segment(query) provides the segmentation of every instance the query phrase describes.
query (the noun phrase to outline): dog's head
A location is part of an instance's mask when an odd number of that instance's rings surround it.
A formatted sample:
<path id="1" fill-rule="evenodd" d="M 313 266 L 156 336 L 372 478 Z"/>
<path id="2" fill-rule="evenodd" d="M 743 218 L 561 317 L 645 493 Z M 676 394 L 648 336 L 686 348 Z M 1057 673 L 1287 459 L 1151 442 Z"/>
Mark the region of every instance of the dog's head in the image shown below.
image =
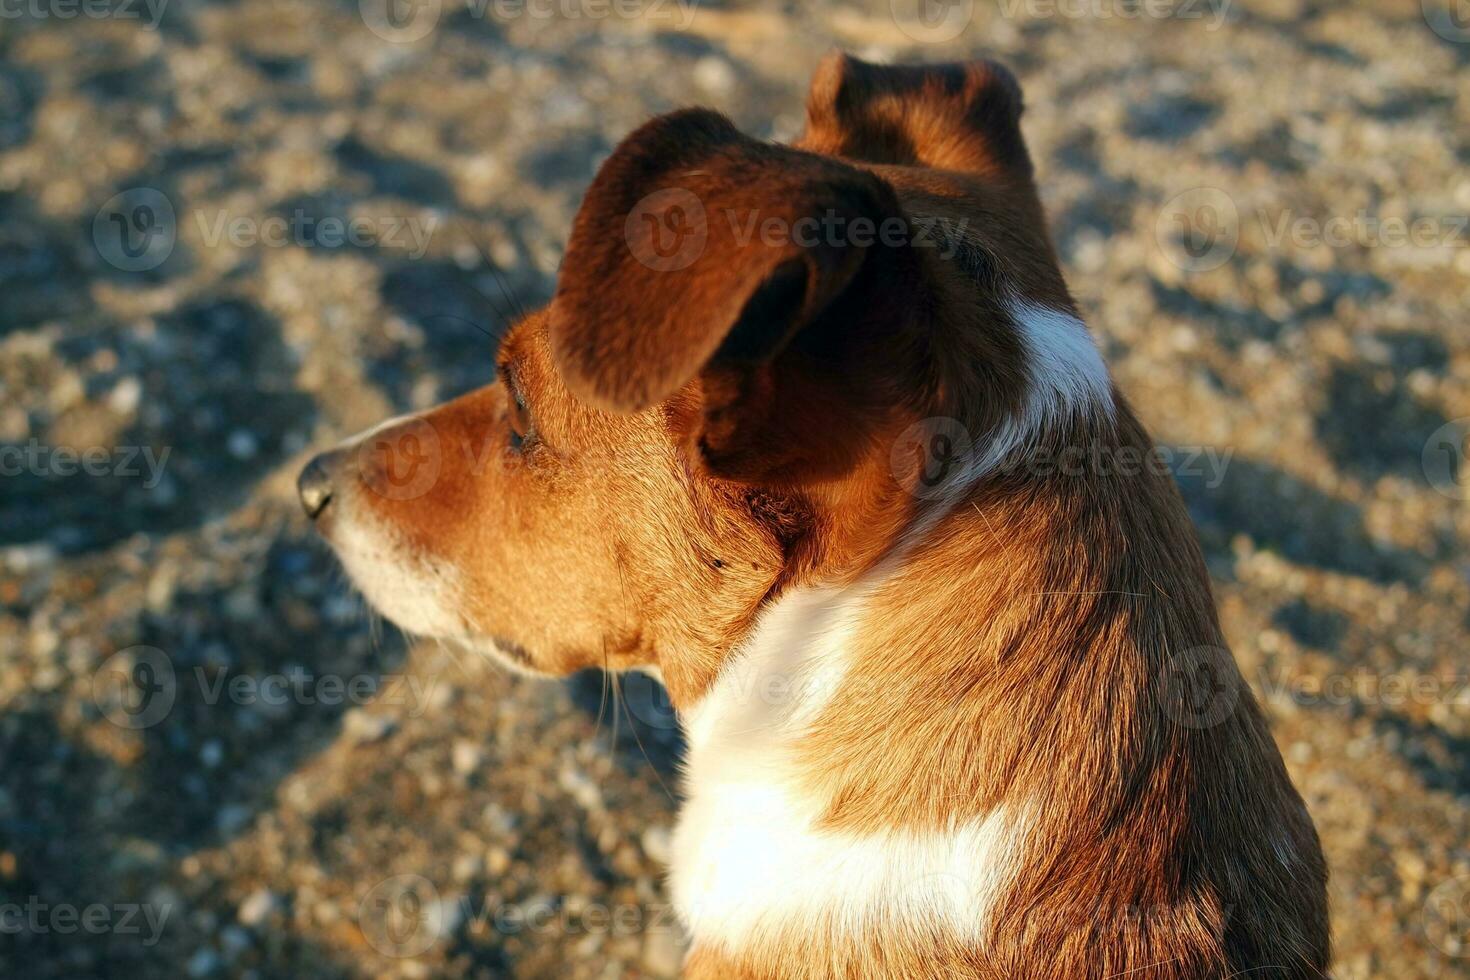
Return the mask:
<path id="1" fill-rule="evenodd" d="M 714 112 L 691 109 L 656 118 L 632 133 L 601 167 L 576 218 L 552 302 L 513 326 L 499 348 L 497 383 L 415 417 L 395 420 L 311 462 L 301 478 L 302 502 L 370 602 L 409 631 L 468 640 L 536 673 L 561 674 L 588 666 L 660 668 L 676 703 L 697 697 L 768 597 L 793 584 L 850 578 L 888 549 L 926 506 L 1087 410 L 1086 398 L 1107 398 L 1107 376 L 1074 316 L 1045 228 L 1019 126 L 1021 101 L 1014 78 L 994 64 L 880 68 L 834 54 L 819 69 L 810 94 L 807 131 L 794 148 L 756 141 Z"/>

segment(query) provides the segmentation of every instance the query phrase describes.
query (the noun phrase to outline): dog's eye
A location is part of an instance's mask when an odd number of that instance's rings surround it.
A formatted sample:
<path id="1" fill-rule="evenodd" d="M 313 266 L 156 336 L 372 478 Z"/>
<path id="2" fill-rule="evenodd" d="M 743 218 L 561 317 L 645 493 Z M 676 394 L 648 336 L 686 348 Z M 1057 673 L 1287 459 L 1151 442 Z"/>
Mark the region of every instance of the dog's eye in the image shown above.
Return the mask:
<path id="1" fill-rule="evenodd" d="M 518 388 L 510 386 L 509 412 L 510 442 L 513 449 L 520 449 L 525 441 L 532 435 L 532 422 L 529 410 L 525 401 Z"/>

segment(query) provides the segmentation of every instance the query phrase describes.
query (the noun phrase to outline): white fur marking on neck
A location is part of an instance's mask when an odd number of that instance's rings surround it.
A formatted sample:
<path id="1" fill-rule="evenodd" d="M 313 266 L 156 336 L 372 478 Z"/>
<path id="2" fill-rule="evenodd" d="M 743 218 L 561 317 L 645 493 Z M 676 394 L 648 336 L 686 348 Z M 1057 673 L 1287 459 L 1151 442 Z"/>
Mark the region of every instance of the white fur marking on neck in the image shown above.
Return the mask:
<path id="1" fill-rule="evenodd" d="M 873 934 L 907 923 L 924 930 L 939 929 L 962 941 L 978 941 L 986 924 L 988 907 L 1003 884 L 1022 829 L 1011 813 L 1001 809 L 941 833 L 902 831 L 868 834 L 829 831 L 818 826 L 823 801 L 801 794 L 795 760 L 797 745 L 847 674 L 849 652 L 871 590 L 858 589 L 797 591 L 782 597 L 762 615 L 749 642 L 737 653 L 699 704 L 688 715 L 687 800 L 675 831 L 671 881 L 675 902 L 695 941 L 738 949 L 762 938 L 792 931 L 818 942 Z"/>
<path id="2" fill-rule="evenodd" d="M 1111 382 L 1107 368 L 1085 324 L 1077 318 L 1061 311 L 1014 298 L 1007 302 L 1007 308 L 1017 325 L 1027 357 L 1027 373 L 1030 384 L 1026 413 L 1033 428 L 1039 428 L 1049 421 L 1088 413 L 1099 408 L 1111 419 L 1114 411 Z"/>
<path id="3" fill-rule="evenodd" d="M 1021 411 L 1002 420 L 993 431 L 976 440 L 975 447 L 962 475 L 957 475 L 944 495 L 951 505 L 967 496 L 974 484 L 1050 430 L 1099 412 L 1109 424 L 1116 417 L 1111 380 L 1106 366 L 1084 322 L 1064 312 L 1012 297 L 1005 306 L 1016 326 L 1023 353 L 1026 390 Z M 932 522 L 919 524 L 922 533 Z"/>

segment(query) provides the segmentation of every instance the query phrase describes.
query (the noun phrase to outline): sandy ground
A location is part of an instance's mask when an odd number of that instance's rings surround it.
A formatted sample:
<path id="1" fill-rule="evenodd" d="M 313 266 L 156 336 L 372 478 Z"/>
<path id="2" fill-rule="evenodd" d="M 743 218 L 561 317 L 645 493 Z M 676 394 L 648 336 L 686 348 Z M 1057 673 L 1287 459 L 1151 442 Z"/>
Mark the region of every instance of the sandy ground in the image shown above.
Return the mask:
<path id="1" fill-rule="evenodd" d="M 1027 132 L 1069 277 L 1122 386 L 1175 457 L 1213 571 L 1228 632 L 1319 825 L 1331 864 L 1338 978 L 1470 977 L 1470 508 L 1470 468 L 1455 420 L 1470 414 L 1470 36 L 1439 2 L 1178 1 L 1136 9 L 1119 0 L 952 3 L 969 21 L 915 20 L 906 1 L 678 5 L 672 0 L 434 3 L 390 22 L 374 2 L 169 2 L 156 20 L 144 2 L 70 8 L 63 0 L 0 7 L 0 569 L 0 975 L 36 977 L 668 977 L 681 949 L 660 882 L 677 785 L 678 736 L 656 689 L 631 683 L 625 712 L 606 707 L 601 676 L 540 685 L 372 627 L 298 512 L 292 479 L 312 447 L 486 381 L 505 309 L 545 299 L 580 191 L 615 140 L 650 114 L 694 101 L 724 109 L 752 134 L 783 139 L 798 131 L 806 74 L 834 43 L 875 58 L 936 60 L 988 53 L 1013 64 L 1028 90 Z"/>

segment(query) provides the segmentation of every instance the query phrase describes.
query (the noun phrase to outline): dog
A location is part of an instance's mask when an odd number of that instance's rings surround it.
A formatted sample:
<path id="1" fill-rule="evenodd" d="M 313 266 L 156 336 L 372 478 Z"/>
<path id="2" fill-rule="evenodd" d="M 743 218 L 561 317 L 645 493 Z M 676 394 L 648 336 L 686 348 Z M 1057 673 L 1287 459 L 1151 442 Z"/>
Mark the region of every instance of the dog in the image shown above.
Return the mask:
<path id="1" fill-rule="evenodd" d="M 553 677 L 590 667 L 657 672 L 687 734 L 683 805 L 673 837 L 669 887 L 689 938 L 687 978 L 1323 978 L 1330 957 L 1324 862 L 1313 824 L 1221 634 L 1206 568 L 1183 503 L 1149 436 L 1112 380 L 1062 278 L 1021 131 L 1022 95 L 1014 76 L 995 62 L 881 67 L 834 52 L 814 72 L 804 133 L 790 147 L 755 140 L 709 109 L 679 110 L 642 124 L 602 163 L 575 218 L 551 303 L 511 326 L 498 349 L 496 383 L 414 417 L 398 419 L 309 462 L 298 482 L 304 508 L 367 600 L 404 628 L 483 649 L 518 671 Z"/>

